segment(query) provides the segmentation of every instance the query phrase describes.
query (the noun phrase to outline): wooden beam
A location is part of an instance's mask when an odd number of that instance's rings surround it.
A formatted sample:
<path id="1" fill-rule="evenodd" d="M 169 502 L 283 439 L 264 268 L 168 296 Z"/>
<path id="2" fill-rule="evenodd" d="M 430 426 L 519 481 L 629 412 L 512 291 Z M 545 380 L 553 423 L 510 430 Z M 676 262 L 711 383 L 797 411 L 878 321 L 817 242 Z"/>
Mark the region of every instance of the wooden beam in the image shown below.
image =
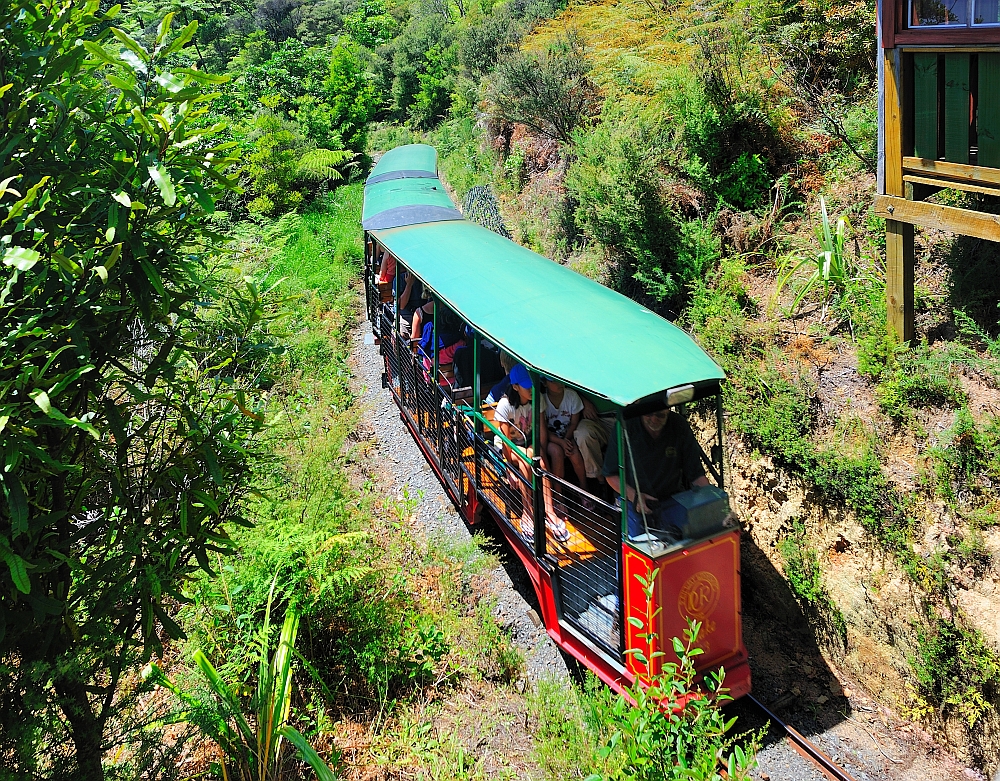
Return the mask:
<path id="1" fill-rule="evenodd" d="M 930 186 L 939 189 L 953 189 L 998 197 L 1000 197 L 1000 186 L 994 187 L 972 184 L 965 182 L 955 181 L 951 181 L 907 174 L 903 176 L 904 184 L 913 184 Z M 923 198 L 908 198 L 908 200 L 923 200 Z"/>
<path id="2" fill-rule="evenodd" d="M 1000 43 L 1000 28 L 994 27 L 982 27 L 978 26 L 951 29 L 935 28 L 914 28 L 899 30 L 895 32 L 893 41 L 895 46 L 941 45 L 946 46 L 952 45 L 970 47 Z"/>
<path id="3" fill-rule="evenodd" d="M 1000 185 L 1000 169 L 974 166 L 916 157 L 903 157 L 902 162 L 902 169 L 908 173 L 921 174 L 931 174 L 943 178 L 976 183 Z"/>
<path id="4" fill-rule="evenodd" d="M 903 342 L 913 341 L 914 336 L 914 268 L 915 262 L 913 225 L 891 219 L 886 219 L 886 288 L 887 322 L 888 328 Z M 888 197 L 880 196 L 880 200 Z"/>
<path id="5" fill-rule="evenodd" d="M 904 192 L 901 167 L 902 155 L 902 110 L 896 64 L 896 49 L 883 50 L 883 66 L 885 97 L 884 119 L 885 145 L 885 191 L 887 195 L 902 197 Z"/>
<path id="6" fill-rule="evenodd" d="M 891 221 L 948 231 L 991 241 L 1000 242 L 1000 215 L 991 214 L 935 204 L 907 200 L 903 198 L 887 196 L 877 196 L 875 210 L 877 215 Z"/>

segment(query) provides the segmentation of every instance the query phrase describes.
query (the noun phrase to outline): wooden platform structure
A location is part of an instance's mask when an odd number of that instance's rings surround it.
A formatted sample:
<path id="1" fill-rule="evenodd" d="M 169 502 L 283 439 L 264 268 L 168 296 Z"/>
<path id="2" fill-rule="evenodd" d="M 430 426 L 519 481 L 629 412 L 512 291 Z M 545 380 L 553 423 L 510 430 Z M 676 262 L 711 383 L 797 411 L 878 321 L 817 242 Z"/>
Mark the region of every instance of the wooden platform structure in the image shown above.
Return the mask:
<path id="1" fill-rule="evenodd" d="M 1000 241 L 1000 215 L 929 203 L 925 199 L 944 188 L 1000 197 L 1000 15 L 997 0 L 962 0 L 944 4 L 930 0 L 878 0 L 880 68 L 879 73 L 879 181 L 876 214 L 886 219 L 886 288 L 888 325 L 904 343 L 914 337 L 914 226 L 940 229 L 993 241 Z"/>

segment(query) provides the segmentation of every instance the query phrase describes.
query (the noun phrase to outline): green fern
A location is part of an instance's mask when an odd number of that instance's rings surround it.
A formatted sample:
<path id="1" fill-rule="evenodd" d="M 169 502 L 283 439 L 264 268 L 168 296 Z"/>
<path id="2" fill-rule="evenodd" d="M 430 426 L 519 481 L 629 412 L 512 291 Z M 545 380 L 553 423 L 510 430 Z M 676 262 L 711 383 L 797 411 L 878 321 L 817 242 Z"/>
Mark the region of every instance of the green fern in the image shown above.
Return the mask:
<path id="1" fill-rule="evenodd" d="M 296 169 L 296 178 L 315 181 L 340 181 L 344 179 L 344 173 L 340 170 L 355 167 L 357 154 L 348 150 L 331 150 L 318 148 L 307 152 L 299 159 Z"/>

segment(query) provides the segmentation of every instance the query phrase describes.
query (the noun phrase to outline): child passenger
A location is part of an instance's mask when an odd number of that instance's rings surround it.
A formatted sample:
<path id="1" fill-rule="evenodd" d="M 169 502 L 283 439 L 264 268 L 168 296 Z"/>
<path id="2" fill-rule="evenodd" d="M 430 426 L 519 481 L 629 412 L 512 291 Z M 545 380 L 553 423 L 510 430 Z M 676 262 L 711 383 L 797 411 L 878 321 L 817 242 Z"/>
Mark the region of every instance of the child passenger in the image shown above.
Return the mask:
<path id="1" fill-rule="evenodd" d="M 580 423 L 585 404 L 577 392 L 555 379 L 546 378 L 546 388 L 544 412 L 548 435 L 547 453 L 555 475 L 561 478 L 565 477 L 565 460 L 569 460 L 573 467 L 580 487 L 586 490 L 587 478 L 583 457 L 574 440 L 574 435 Z"/>
<path id="2" fill-rule="evenodd" d="M 534 454 L 531 444 L 533 419 L 532 392 L 532 381 L 526 368 L 518 363 L 510 371 L 510 388 L 500 400 L 495 412 L 494 419 L 502 434 L 516 446 L 525 456 L 513 453 L 510 447 L 498 437 L 496 443 L 502 449 L 505 460 L 520 473 L 523 479 L 514 478 L 522 497 L 522 512 L 519 526 L 522 537 L 529 543 L 533 542 L 534 526 L 532 515 L 531 464 Z M 546 517 L 546 524 L 557 541 L 566 542 L 570 536 L 564 520 L 557 515 L 553 505 L 551 484 L 548 480 L 543 480 L 543 499 Z M 547 441 L 547 431 L 544 427 L 539 433 L 541 453 L 546 453 Z M 543 455 L 543 467 L 547 469 Z"/>

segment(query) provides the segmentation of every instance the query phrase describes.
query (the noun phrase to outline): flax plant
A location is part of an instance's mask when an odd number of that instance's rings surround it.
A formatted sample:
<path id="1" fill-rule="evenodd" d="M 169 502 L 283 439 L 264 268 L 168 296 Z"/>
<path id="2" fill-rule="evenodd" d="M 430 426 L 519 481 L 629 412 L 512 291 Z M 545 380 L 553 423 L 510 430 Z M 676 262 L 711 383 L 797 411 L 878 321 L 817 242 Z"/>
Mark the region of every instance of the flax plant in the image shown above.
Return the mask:
<path id="1" fill-rule="evenodd" d="M 217 769 L 224 781 L 277 781 L 282 777 L 283 743 L 286 739 L 298 752 L 300 758 L 310 766 L 320 781 L 336 781 L 337 776 L 298 730 L 288 724 L 291 705 L 292 679 L 292 663 L 300 616 L 298 609 L 292 605 L 287 609 L 277 649 L 269 659 L 269 641 L 270 617 L 275 583 L 273 582 L 259 637 L 259 669 L 256 693 L 249 702 L 252 720 L 244 714 L 243 706 L 235 691 L 224 682 L 214 666 L 200 650 L 194 653 L 193 660 L 202 673 L 216 701 L 214 707 L 183 691 L 166 677 L 161 668 L 152 663 L 145 669 L 142 677 L 174 693 L 186 708 L 159 723 L 163 724 L 191 722 L 221 747 L 224 757 Z"/>
<path id="2" fill-rule="evenodd" d="M 851 278 L 852 266 L 847 254 L 848 234 L 852 227 L 847 216 L 840 216 L 833 228 L 826 208 L 825 199 L 820 195 L 821 221 L 815 231 L 820 247 L 814 256 L 801 256 L 791 255 L 779 264 L 779 277 L 773 300 L 777 302 L 783 289 L 802 269 L 811 268 L 811 273 L 800 285 L 789 308 L 789 312 L 795 312 L 806 297 L 816 286 L 821 286 L 825 314 L 826 304 L 835 292 L 843 292 Z"/>

